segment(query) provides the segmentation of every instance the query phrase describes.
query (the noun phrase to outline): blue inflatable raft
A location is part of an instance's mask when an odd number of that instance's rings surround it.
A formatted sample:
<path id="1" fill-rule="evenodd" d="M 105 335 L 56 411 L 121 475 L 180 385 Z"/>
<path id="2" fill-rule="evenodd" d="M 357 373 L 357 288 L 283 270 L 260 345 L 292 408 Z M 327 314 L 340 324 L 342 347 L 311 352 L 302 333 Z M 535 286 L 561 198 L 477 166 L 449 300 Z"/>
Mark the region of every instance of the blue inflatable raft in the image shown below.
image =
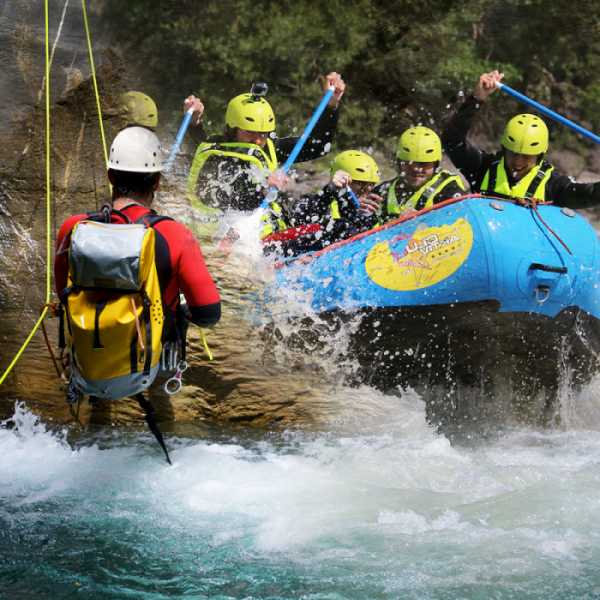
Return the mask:
<path id="1" fill-rule="evenodd" d="M 322 318 L 338 323 L 361 321 L 349 351 L 356 355 L 361 366 L 359 378 L 388 391 L 399 386 L 468 385 L 487 386 L 509 382 L 519 395 L 529 397 L 545 390 L 555 390 L 561 381 L 579 384 L 587 381 L 598 371 L 600 344 L 600 243 L 594 230 L 583 217 L 571 210 L 546 204 L 521 205 L 516 202 L 473 195 L 441 204 L 317 251 L 281 261 L 275 265 L 279 292 L 292 297 L 309 296 L 311 308 Z"/>

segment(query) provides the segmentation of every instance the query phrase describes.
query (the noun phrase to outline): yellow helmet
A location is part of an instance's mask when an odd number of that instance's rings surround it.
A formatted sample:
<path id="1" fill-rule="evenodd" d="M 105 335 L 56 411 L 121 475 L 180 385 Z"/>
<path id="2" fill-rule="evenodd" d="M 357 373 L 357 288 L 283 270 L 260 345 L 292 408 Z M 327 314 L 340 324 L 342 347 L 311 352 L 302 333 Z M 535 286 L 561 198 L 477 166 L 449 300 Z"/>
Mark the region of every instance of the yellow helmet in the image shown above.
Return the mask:
<path id="1" fill-rule="evenodd" d="M 155 128 L 157 124 L 157 109 L 153 100 L 148 96 L 140 92 L 132 91 L 122 94 L 117 100 L 115 106 L 115 112 L 123 118 L 125 122 L 123 126 L 138 126 L 150 128 Z"/>
<path id="2" fill-rule="evenodd" d="M 271 132 L 275 130 L 275 119 L 273 111 L 269 103 L 261 97 L 253 97 L 252 94 L 242 94 L 231 100 L 228 106 L 226 114 L 226 122 L 229 127 L 234 128 L 240 128 L 248 131 L 259 132 Z"/>
<path id="3" fill-rule="evenodd" d="M 515 153 L 527 155 L 537 155 L 545 153 L 548 148 L 548 130 L 546 124 L 537 116 L 530 114 L 521 114 L 510 120 L 506 126 L 501 142 L 503 147 Z"/>
<path id="4" fill-rule="evenodd" d="M 353 181 L 380 183 L 380 172 L 378 166 L 372 157 L 365 153 L 354 150 L 348 150 L 336 156 L 333 161 L 330 174 L 331 178 L 339 169 L 349 174 Z"/>
<path id="5" fill-rule="evenodd" d="M 417 126 L 405 131 L 400 138 L 398 143 L 396 155 L 400 160 L 416 162 L 437 162 L 441 160 L 442 156 L 442 150 L 440 138 L 433 130 L 421 126 Z"/>

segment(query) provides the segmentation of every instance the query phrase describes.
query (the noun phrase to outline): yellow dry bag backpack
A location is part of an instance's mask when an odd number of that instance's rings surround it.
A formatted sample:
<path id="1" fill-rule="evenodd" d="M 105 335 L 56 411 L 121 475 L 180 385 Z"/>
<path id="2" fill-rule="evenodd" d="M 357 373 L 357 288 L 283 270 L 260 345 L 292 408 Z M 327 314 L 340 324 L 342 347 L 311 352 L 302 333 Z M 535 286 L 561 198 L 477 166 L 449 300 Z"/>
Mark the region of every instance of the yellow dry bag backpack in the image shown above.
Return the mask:
<path id="1" fill-rule="evenodd" d="M 71 367 L 71 383 L 79 392 L 100 398 L 118 399 L 138 394 L 152 383 L 159 371 L 162 346 L 161 339 L 165 312 L 155 260 L 155 230 L 149 225 L 165 218 L 147 215 L 134 224 L 122 215 L 130 223 L 122 224 L 86 219 L 76 224 L 71 232 L 68 252 L 69 286 L 64 290 L 62 300 L 65 318 L 64 330 Z"/>

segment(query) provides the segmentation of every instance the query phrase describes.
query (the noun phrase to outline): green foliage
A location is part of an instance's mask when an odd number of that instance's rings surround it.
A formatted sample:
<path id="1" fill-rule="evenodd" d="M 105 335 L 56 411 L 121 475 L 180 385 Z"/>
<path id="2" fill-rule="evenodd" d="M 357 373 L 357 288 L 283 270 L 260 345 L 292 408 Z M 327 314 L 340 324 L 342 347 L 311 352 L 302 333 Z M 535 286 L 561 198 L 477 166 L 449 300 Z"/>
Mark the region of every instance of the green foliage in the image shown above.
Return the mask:
<path id="1" fill-rule="evenodd" d="M 600 131 L 600 83 L 593 83 L 588 86 L 586 90 L 579 90 L 577 96 L 578 104 L 582 114 L 586 115 L 596 131 Z"/>
<path id="2" fill-rule="evenodd" d="M 253 81 L 261 80 L 269 83 L 269 99 L 275 110 L 279 136 L 302 129 L 323 94 L 323 78 L 332 70 L 342 74 L 347 84 L 336 145 L 338 149 L 374 146 L 379 149 L 393 148 L 395 140 L 406 127 L 421 123 L 441 131 L 445 118 L 453 111 L 461 95 L 470 93 L 482 71 L 503 70 L 508 84 L 571 119 L 600 127 L 600 29 L 600 2 L 583 0 L 575 4 L 564 0 L 370 0 L 315 2 L 311 0 L 153 0 L 104 0 L 103 15 L 126 57 L 127 73 L 135 68 L 138 76 L 130 85 L 144 90 L 156 100 L 162 118 L 174 129 L 181 120 L 182 100 L 191 92 L 202 98 L 206 106 L 205 121 L 211 133 L 223 131 L 226 105 L 233 96 L 248 91 Z M 499 133 L 507 118 L 523 107 L 506 97 L 496 93 L 485 106 L 494 132 Z"/>

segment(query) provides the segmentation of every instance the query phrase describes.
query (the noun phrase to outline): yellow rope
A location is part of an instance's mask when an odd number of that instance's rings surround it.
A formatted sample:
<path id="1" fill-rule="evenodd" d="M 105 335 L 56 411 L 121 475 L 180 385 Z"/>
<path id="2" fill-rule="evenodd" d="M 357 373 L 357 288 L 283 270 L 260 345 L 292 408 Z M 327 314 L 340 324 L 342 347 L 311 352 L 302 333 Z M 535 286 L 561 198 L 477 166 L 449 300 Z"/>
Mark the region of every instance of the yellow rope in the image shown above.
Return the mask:
<path id="1" fill-rule="evenodd" d="M 48 0 L 45 0 L 45 28 L 46 62 L 45 88 L 46 98 L 46 170 L 47 204 L 47 268 L 46 303 L 50 302 L 50 214 L 51 216 L 50 205 L 51 196 L 50 191 L 50 128 L 49 73 L 50 68 L 49 47 L 48 5 Z M 46 306 L 43 311 L 35 326 L 14 359 L 4 373 L 0 379 L 0 386 L 2 384 L 26 348 L 35 333 L 39 327 L 48 309 Z"/>
<path id="2" fill-rule="evenodd" d="M 97 107 L 100 125 L 100 129 L 103 143 L 103 147 L 105 160 L 106 165 L 108 163 L 108 159 L 106 143 L 103 126 L 101 113 L 101 109 L 98 89 L 97 86 L 93 56 L 90 38 L 87 18 L 84 0 L 82 0 L 82 5 L 89 53 L 93 80 L 97 103 Z"/>
<path id="3" fill-rule="evenodd" d="M 49 47 L 48 0 L 46 0 L 45 22 L 46 36 L 46 176 L 47 198 L 47 249 L 47 257 L 46 274 L 47 278 L 46 293 L 46 303 L 50 303 L 51 259 L 51 246 L 50 242 L 51 236 L 51 181 L 50 148 L 50 70 Z M 39 323 L 47 311 L 47 306 L 40 318 Z"/>
<path id="4" fill-rule="evenodd" d="M 200 327 L 201 336 L 203 341 L 204 347 L 210 360 L 212 361 L 213 357 L 211 353 L 205 337 L 203 329 Z"/>

